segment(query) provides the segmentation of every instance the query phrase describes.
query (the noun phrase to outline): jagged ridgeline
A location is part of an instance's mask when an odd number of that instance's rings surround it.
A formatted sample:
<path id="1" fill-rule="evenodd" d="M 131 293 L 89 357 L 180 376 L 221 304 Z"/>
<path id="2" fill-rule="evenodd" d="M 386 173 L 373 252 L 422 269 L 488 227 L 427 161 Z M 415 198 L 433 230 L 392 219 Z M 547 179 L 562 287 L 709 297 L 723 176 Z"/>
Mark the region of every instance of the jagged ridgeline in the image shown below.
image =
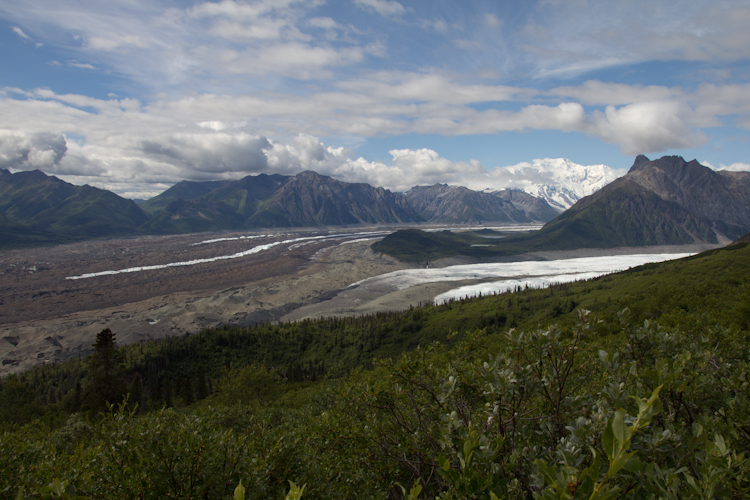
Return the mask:
<path id="1" fill-rule="evenodd" d="M 281 498 L 305 484 L 303 499 L 415 498 L 423 492 L 427 498 L 579 498 L 657 497 L 667 490 L 673 498 L 690 498 L 697 491 L 713 492 L 705 497 L 743 498 L 750 490 L 750 394 L 746 391 L 750 369 L 750 236 L 739 243 L 677 261 L 653 264 L 588 281 L 425 306 L 398 313 L 208 331 L 198 335 L 117 348 L 115 332 L 101 331 L 91 357 L 33 370 L 1 381 L 0 497 L 17 498 L 18 490 L 40 494 L 42 486 L 95 498 L 232 498 Z M 127 403 L 96 414 L 96 395 L 124 387 L 131 393 Z M 580 307 L 594 311 L 589 317 L 577 311 Z M 389 357 L 371 365 L 372 357 Z"/>
<path id="2" fill-rule="evenodd" d="M 713 171 L 694 160 L 689 162 L 677 156 L 665 157 L 652 161 L 644 156 L 638 156 L 628 174 L 610 183 L 592 195 L 583 198 L 536 232 L 480 242 L 468 235 L 462 237 L 446 233 L 428 233 L 412 230 L 399 231 L 374 244 L 373 249 L 406 261 L 422 261 L 459 255 L 489 259 L 535 251 L 595 248 L 632 247 L 702 243 L 714 244 L 733 240 L 750 231 L 750 172 Z"/>
<path id="3" fill-rule="evenodd" d="M 86 186 L 75 186 L 38 171 L 13 173 L 0 169 L 0 248 L 8 248 L 67 242 L 98 237 L 155 234 L 180 234 L 212 231 L 278 227 L 339 226 L 353 224 L 443 222 L 469 223 L 488 222 L 545 222 L 558 214 L 545 201 L 519 191 L 506 190 L 493 193 L 478 193 L 462 187 L 440 185 L 412 189 L 407 195 L 362 183 L 346 183 L 309 171 L 293 176 L 260 174 L 233 181 L 179 182 L 159 195 L 138 205 L 111 192 Z"/>

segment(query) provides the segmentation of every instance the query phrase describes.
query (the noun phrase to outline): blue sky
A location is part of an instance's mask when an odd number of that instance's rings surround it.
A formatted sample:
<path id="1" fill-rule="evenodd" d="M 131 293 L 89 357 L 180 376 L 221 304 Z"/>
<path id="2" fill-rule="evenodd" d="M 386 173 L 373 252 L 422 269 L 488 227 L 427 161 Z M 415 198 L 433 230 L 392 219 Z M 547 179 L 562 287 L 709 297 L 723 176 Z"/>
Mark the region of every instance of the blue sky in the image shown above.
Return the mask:
<path id="1" fill-rule="evenodd" d="M 364 0 L 183 1 L 0 0 L 0 167 L 17 171 L 37 168 L 77 184 L 89 183 L 131 197 L 149 198 L 181 179 L 201 180 L 239 177 L 260 172 L 292 174 L 308 168 L 345 181 L 362 181 L 396 190 L 437 182 L 500 188 L 509 180 L 497 170 L 541 158 L 567 158 L 576 163 L 627 169 L 639 152 L 653 158 L 673 153 L 721 168 L 750 169 L 750 5 L 745 1 L 683 2 L 558 0 L 487 2 Z"/>

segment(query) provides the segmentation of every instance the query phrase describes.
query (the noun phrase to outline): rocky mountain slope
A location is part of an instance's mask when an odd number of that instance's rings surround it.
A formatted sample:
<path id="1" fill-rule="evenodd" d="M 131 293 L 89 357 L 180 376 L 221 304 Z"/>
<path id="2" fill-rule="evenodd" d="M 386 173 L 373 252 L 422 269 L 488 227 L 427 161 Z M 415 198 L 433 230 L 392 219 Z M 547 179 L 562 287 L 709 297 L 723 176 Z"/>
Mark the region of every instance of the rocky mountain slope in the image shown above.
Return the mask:
<path id="1" fill-rule="evenodd" d="M 509 189 L 492 192 L 476 192 L 465 187 L 436 184 L 432 186 L 417 186 L 405 193 L 406 198 L 419 215 L 424 219 L 432 222 L 465 223 L 499 222 L 512 223 L 547 222 L 558 214 L 546 201 L 532 196 L 522 191 Z"/>
<path id="2" fill-rule="evenodd" d="M 421 220 L 402 194 L 392 192 L 381 187 L 377 188 L 365 183 L 345 183 L 311 171 L 306 171 L 292 177 L 277 190 L 273 192 L 272 196 L 259 205 L 254 215 L 245 223 L 245 227 L 299 227 L 321 225 L 338 225 L 362 223 L 384 223 L 413 222 Z"/>
<path id="3" fill-rule="evenodd" d="M 628 174 L 614 181 L 592 195 L 582 199 L 571 208 L 543 227 L 538 237 L 548 241 L 569 242 L 594 247 L 641 246 L 666 244 L 710 243 L 735 239 L 750 231 L 750 172 L 715 172 L 694 160 L 689 162 L 678 156 L 668 156 L 652 161 L 642 155 L 637 157 Z"/>
<path id="4" fill-rule="evenodd" d="M 709 245 L 729 242 L 750 232 L 750 172 L 713 171 L 694 160 L 689 162 L 679 157 L 669 156 L 653 161 L 639 155 L 627 174 L 581 200 L 537 231 L 523 235 L 506 237 L 493 244 L 477 247 L 470 241 L 458 241 L 453 234 L 427 233 L 415 230 L 396 232 L 373 245 L 373 249 L 401 259 L 415 261 L 434 259 L 434 255 L 443 256 L 463 255 L 478 259 L 495 259 L 534 251 L 573 250 L 588 248 L 638 247 L 661 245 Z"/>

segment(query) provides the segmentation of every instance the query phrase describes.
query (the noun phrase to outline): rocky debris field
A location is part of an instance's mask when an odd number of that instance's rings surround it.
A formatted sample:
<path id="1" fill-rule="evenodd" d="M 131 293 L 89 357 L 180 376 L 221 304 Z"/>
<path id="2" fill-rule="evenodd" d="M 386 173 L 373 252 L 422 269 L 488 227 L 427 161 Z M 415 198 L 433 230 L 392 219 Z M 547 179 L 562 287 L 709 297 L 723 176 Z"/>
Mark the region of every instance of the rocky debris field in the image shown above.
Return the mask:
<path id="1" fill-rule="evenodd" d="M 129 238 L 91 241 L 61 246 L 2 252 L 0 259 L 0 375 L 23 370 L 35 364 L 56 361 L 88 353 L 97 333 L 104 328 L 111 328 L 121 344 L 169 336 L 189 334 L 223 324 L 248 325 L 256 322 L 277 320 L 300 306 L 319 302 L 335 295 L 336 291 L 364 278 L 408 267 L 388 257 L 374 254 L 368 246 L 373 242 L 353 233 L 379 232 L 383 228 L 358 228 L 349 230 L 327 229 L 248 233 Z M 263 245 L 300 239 L 241 257 L 188 265 L 75 279 L 68 278 L 93 273 L 235 255 Z"/>

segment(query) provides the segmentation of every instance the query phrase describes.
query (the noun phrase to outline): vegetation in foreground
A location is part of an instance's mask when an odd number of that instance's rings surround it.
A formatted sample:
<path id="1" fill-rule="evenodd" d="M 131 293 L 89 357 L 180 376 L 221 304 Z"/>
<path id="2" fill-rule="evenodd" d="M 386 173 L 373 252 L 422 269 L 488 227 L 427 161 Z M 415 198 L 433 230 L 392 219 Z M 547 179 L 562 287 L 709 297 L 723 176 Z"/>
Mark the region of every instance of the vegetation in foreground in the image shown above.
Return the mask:
<path id="1" fill-rule="evenodd" d="M 750 324 L 750 247 L 744 244 L 678 261 L 645 266 L 621 274 L 545 290 L 531 290 L 414 309 L 399 315 L 315 322 L 290 325 L 263 325 L 252 329 L 219 331 L 165 342 L 116 349 L 112 332 L 102 332 L 92 358 L 37 370 L 2 381 L 3 432 L 0 438 L 0 496 L 13 499 L 21 487 L 32 494 L 58 480 L 93 498 L 231 498 L 241 480 L 248 498 L 284 498 L 290 489 L 289 480 L 306 485 L 303 498 L 740 498 L 750 495 L 747 452 L 750 441 L 747 336 Z M 180 392 L 135 369 L 141 363 L 154 367 L 155 379 L 179 380 L 180 369 L 197 368 L 196 360 L 203 358 L 205 381 Z M 52 393 L 65 368 L 83 375 L 55 404 L 41 396 Z M 120 384 L 117 393 L 131 392 L 126 400 L 102 392 Z M 300 364 L 288 363 L 282 352 L 293 349 Z M 153 395 L 170 388 L 170 405 Z M 158 353 L 166 367 L 158 371 L 153 353 Z M 113 397 L 115 405 L 96 407 Z M 100 386 L 99 376 L 114 382 Z"/>

